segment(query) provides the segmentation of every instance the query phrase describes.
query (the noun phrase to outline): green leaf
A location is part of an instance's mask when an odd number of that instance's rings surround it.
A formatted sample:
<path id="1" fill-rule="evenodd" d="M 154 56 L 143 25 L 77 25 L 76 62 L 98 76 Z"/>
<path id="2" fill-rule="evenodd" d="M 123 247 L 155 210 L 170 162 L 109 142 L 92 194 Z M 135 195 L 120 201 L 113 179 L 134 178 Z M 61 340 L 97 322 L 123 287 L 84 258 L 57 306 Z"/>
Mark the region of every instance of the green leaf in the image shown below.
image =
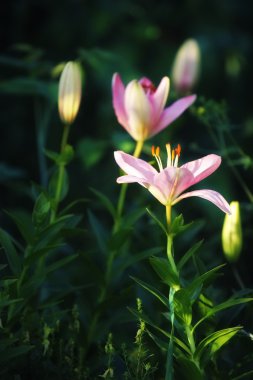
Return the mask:
<path id="1" fill-rule="evenodd" d="M 116 211 L 110 199 L 105 195 L 99 191 L 93 188 L 90 188 L 91 191 L 97 196 L 100 201 L 110 213 L 111 214 L 114 219 L 116 215 Z"/>
<path id="2" fill-rule="evenodd" d="M 88 211 L 88 217 L 91 227 L 96 238 L 101 252 L 106 253 L 107 251 L 107 245 L 108 237 L 106 232 L 103 226 L 94 214 L 89 210 Z"/>
<path id="3" fill-rule="evenodd" d="M 175 315 L 178 321 L 184 325 L 186 325 L 185 324 L 189 326 L 191 325 L 192 317 L 192 309 L 190 300 L 188 292 L 184 289 L 181 289 L 175 292 L 173 302 Z"/>
<path id="4" fill-rule="evenodd" d="M 127 255 L 123 257 L 122 258 L 123 263 L 121 262 L 120 264 L 117 272 L 118 272 L 122 273 L 125 269 L 144 259 L 149 258 L 149 257 L 154 255 L 160 253 L 162 249 L 162 247 L 156 247 L 154 248 L 148 249 L 138 253 L 136 253 L 131 256 L 127 253 Z"/>
<path id="5" fill-rule="evenodd" d="M 17 211 L 13 212 L 6 211 L 7 215 L 13 220 L 26 243 L 31 244 L 32 244 L 34 236 L 34 232 L 33 228 L 30 214 L 25 213 L 21 211 Z"/>
<path id="6" fill-rule="evenodd" d="M 70 214 L 58 218 L 51 224 L 41 231 L 40 232 L 36 242 L 34 242 L 32 249 L 32 251 L 38 251 L 44 248 L 49 245 L 56 244 L 58 244 L 61 237 L 62 231 L 67 227 L 75 225 L 80 219 L 80 217 L 76 215 Z"/>
<path id="7" fill-rule="evenodd" d="M 203 239 L 192 246 L 183 256 L 179 261 L 177 266 L 179 271 L 183 268 L 183 267 L 188 261 L 192 256 L 194 256 L 202 244 L 203 243 Z"/>
<path id="8" fill-rule="evenodd" d="M 74 260 L 80 255 L 78 254 L 73 254 L 57 261 L 52 264 L 47 266 L 46 271 L 47 274 L 52 272 L 68 264 Z"/>
<path id="9" fill-rule="evenodd" d="M 222 268 L 226 265 L 225 264 L 221 264 L 223 265 L 218 266 L 203 274 L 194 279 L 191 283 L 184 288 L 188 293 L 188 297 L 190 298 L 192 303 L 197 299 L 204 285 L 207 286 L 213 279 L 217 277 L 217 272 Z"/>
<path id="10" fill-rule="evenodd" d="M 12 271 L 15 275 L 19 275 L 21 272 L 21 261 L 14 245 L 12 237 L 6 232 L 4 230 L 0 228 L 0 243 L 4 250 L 10 267 Z"/>
<path id="11" fill-rule="evenodd" d="M 1 351 L 1 363 L 5 363 L 10 361 L 19 356 L 27 354 L 30 351 L 34 348 L 34 346 L 28 345 L 22 345 L 24 346 L 14 347 L 9 347 L 8 349 Z"/>
<path id="12" fill-rule="evenodd" d="M 154 220 L 163 231 L 167 236 L 167 229 L 165 225 L 156 217 L 156 215 L 147 208 L 146 209 L 148 213 Z"/>
<path id="13" fill-rule="evenodd" d="M 23 298 L 16 298 L 18 299 L 14 299 L 8 300 L 10 299 L 4 299 L 0 300 L 0 309 L 4 308 L 5 307 L 13 304 L 16 303 L 23 301 Z"/>
<path id="14" fill-rule="evenodd" d="M 123 246 L 126 242 L 129 236 L 132 231 L 132 229 L 128 228 L 121 228 L 120 230 L 112 235 L 108 242 L 108 248 L 113 251 L 114 250 L 118 250 L 123 247 Z"/>
<path id="15" fill-rule="evenodd" d="M 201 359 L 204 354 L 209 358 L 206 358 L 206 361 L 210 361 L 215 353 L 225 344 L 239 331 L 243 328 L 241 327 L 232 327 L 234 328 L 229 328 L 217 331 L 211 334 L 202 340 L 197 347 L 195 352 L 194 354 L 194 358 L 198 361 L 202 360 Z"/>
<path id="16" fill-rule="evenodd" d="M 59 161 L 60 154 L 56 152 L 46 149 L 44 149 L 44 152 L 47 157 L 57 164 Z"/>
<path id="17" fill-rule="evenodd" d="M 214 307 L 207 312 L 207 314 L 196 323 L 193 328 L 193 331 L 205 320 L 218 312 L 219 312 L 228 308 L 241 304 L 253 301 L 253 298 L 240 298 L 238 299 L 231 299 Z"/>
<path id="18" fill-rule="evenodd" d="M 149 259 L 150 263 L 155 271 L 165 284 L 171 286 L 169 287 L 174 287 L 176 284 L 177 286 L 180 284 L 178 274 L 174 272 L 172 268 L 171 268 L 167 259 L 156 257 L 152 257 Z"/>
<path id="19" fill-rule="evenodd" d="M 184 219 L 182 214 L 181 214 L 174 218 L 170 227 L 170 233 L 176 235 L 184 231 L 189 228 L 192 224 L 192 222 L 186 225 L 184 225 Z"/>
<path id="20" fill-rule="evenodd" d="M 72 146 L 68 144 L 66 144 L 63 151 L 60 155 L 58 164 L 61 165 L 67 165 L 73 160 L 74 156 L 74 150 Z"/>
<path id="21" fill-rule="evenodd" d="M 140 285 L 147 290 L 157 298 L 168 308 L 169 306 L 169 300 L 158 290 L 152 286 L 134 277 L 130 276 L 130 277 Z"/>
<path id="22" fill-rule="evenodd" d="M 51 205 L 50 201 L 47 196 L 43 193 L 41 193 L 38 197 L 35 203 L 32 216 L 32 220 L 35 227 L 40 228 L 46 225 L 49 220 L 50 215 Z"/>

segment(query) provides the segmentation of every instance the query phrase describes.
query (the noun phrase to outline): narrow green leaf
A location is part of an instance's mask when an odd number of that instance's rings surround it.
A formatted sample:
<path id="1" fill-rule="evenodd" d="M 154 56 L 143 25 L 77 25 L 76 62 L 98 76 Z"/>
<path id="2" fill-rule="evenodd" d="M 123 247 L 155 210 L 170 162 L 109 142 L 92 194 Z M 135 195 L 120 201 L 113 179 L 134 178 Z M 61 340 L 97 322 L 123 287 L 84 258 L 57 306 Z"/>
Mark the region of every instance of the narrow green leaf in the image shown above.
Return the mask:
<path id="1" fill-rule="evenodd" d="M 231 299 L 214 307 L 207 312 L 207 314 L 196 323 L 193 328 L 193 331 L 205 320 L 218 312 L 219 312 L 228 308 L 241 304 L 253 301 L 253 298 L 240 298 L 238 299 Z"/>
<path id="2" fill-rule="evenodd" d="M 0 301 L 0 309 L 4 308 L 5 307 L 13 304 L 16 303 L 23 301 L 23 298 L 16 298 L 18 299 L 14 299 L 8 300 L 9 299 L 1 300 Z"/>
<path id="3" fill-rule="evenodd" d="M 16 250 L 15 246 L 14 246 L 12 237 L 6 232 L 4 230 L 0 228 L 0 243 L 2 246 L 4 250 L 10 267 L 12 271 L 15 275 L 19 275 L 21 271 L 21 261 Z"/>
<path id="4" fill-rule="evenodd" d="M 31 244 L 32 244 L 34 235 L 34 232 L 31 219 L 31 216 L 23 212 L 18 211 L 12 212 L 6 211 L 7 215 L 13 220 L 26 243 Z"/>
<path id="5" fill-rule="evenodd" d="M 101 252 L 106 253 L 107 251 L 107 243 L 108 239 L 107 234 L 103 226 L 94 214 L 89 210 L 88 211 L 88 216 L 91 227 L 96 238 Z"/>
<path id="6" fill-rule="evenodd" d="M 197 299 L 204 285 L 207 286 L 213 279 L 217 277 L 217 272 L 226 265 L 224 264 L 221 265 L 216 267 L 201 275 L 196 278 L 188 285 L 184 288 L 188 293 L 188 297 L 190 298 L 192 303 Z"/>
<path id="7" fill-rule="evenodd" d="M 191 257 L 195 255 L 202 244 L 203 243 L 203 239 L 192 246 L 184 255 L 179 261 L 177 266 L 179 271 L 183 268 L 183 267 L 188 261 Z"/>
<path id="8" fill-rule="evenodd" d="M 167 236 L 167 229 L 165 225 L 156 217 L 156 215 L 147 208 L 146 209 L 148 213 L 154 220 L 158 225 L 164 232 Z"/>
<path id="9" fill-rule="evenodd" d="M 45 270 L 47 274 L 52 272 L 68 264 L 74 260 L 80 255 L 78 254 L 72 254 L 72 255 L 65 257 L 64 258 L 59 260 L 48 266 L 47 266 L 46 270 Z"/>
<path id="10" fill-rule="evenodd" d="M 130 276 L 132 279 L 140 285 L 147 290 L 157 298 L 168 308 L 169 306 L 169 300 L 158 290 L 152 286 L 134 277 Z"/>
<path id="11" fill-rule="evenodd" d="M 165 284 L 171 287 L 174 287 L 175 285 L 179 285 L 179 279 L 178 274 L 174 272 L 172 268 L 170 267 L 167 259 L 156 257 L 152 257 L 149 259 L 150 263 L 155 271 Z"/>
<path id="12" fill-rule="evenodd" d="M 119 272 L 121 273 L 130 266 L 131 266 L 140 261 L 156 254 L 160 253 L 163 248 L 161 247 L 157 247 L 149 249 L 148 249 L 138 253 L 131 256 L 128 253 L 126 256 L 122 257 L 122 259 L 117 272 Z"/>
<path id="13" fill-rule="evenodd" d="M 113 218 L 115 218 L 116 214 L 116 211 L 110 199 L 105 195 L 99 191 L 93 188 L 90 188 L 90 189 L 98 198 L 104 207 L 109 211 Z"/>
<path id="14" fill-rule="evenodd" d="M 202 340 L 198 345 L 194 354 L 194 358 L 198 361 L 200 361 L 205 351 L 208 356 L 208 360 L 212 359 L 213 355 L 217 351 L 233 337 L 238 331 L 242 329 L 242 327 L 232 327 L 234 328 L 229 328 L 217 331 L 211 334 Z"/>

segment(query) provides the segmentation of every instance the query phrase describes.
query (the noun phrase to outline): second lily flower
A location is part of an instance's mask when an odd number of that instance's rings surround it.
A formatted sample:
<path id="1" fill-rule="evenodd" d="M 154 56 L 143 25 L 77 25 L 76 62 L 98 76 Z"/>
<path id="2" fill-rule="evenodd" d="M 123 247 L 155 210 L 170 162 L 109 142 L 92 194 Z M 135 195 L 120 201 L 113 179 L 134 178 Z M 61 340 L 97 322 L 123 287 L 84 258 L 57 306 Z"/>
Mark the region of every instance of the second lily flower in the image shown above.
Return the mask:
<path id="1" fill-rule="evenodd" d="M 185 190 L 212 174 L 221 164 L 221 157 L 214 154 L 210 154 L 202 158 L 192 161 L 180 166 L 178 164 L 181 149 L 180 145 L 175 149 L 171 150 L 170 144 L 167 144 L 167 165 L 163 167 L 160 155 L 160 148 L 153 148 L 152 153 L 158 164 L 159 172 L 151 165 L 143 160 L 134 157 L 121 151 L 114 152 L 115 160 L 119 166 L 126 174 L 117 179 L 117 183 L 138 183 L 148 189 L 153 196 L 165 206 L 172 206 L 185 198 L 195 196 L 206 199 L 214 204 L 224 212 L 230 214 L 231 212 L 230 206 L 220 193 L 208 189 L 196 190 L 184 193 Z"/>
<path id="2" fill-rule="evenodd" d="M 139 81 L 135 80 L 132 81 L 125 87 L 121 80 L 120 76 L 116 73 L 113 77 L 112 87 L 113 95 L 113 106 L 119 123 L 124 127 L 134 140 L 142 142 L 160 132 L 177 118 L 195 101 L 196 97 L 195 95 L 188 96 L 180 99 L 167 108 L 164 108 L 168 97 L 169 92 L 170 82 L 168 77 L 164 77 L 156 89 L 153 83 L 147 78 L 143 78 Z"/>

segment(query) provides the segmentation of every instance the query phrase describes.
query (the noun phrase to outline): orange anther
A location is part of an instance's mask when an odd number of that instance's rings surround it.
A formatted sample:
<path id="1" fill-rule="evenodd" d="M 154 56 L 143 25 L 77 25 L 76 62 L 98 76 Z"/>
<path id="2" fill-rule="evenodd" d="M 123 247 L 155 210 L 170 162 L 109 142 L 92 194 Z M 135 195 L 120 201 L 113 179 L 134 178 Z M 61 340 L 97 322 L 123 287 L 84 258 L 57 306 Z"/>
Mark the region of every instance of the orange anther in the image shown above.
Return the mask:
<path id="1" fill-rule="evenodd" d="M 171 155 L 172 163 L 174 161 L 175 155 L 175 151 L 173 148 Z"/>
<path id="2" fill-rule="evenodd" d="M 178 145 L 175 149 L 175 154 L 179 157 L 180 157 L 181 151 L 181 146 L 179 143 Z"/>
<path id="3" fill-rule="evenodd" d="M 155 156 L 155 147 L 156 146 L 152 145 L 151 152 L 152 152 L 152 156 Z"/>
<path id="4" fill-rule="evenodd" d="M 160 147 L 158 147 L 160 146 L 156 147 L 156 156 L 159 156 L 160 154 Z"/>

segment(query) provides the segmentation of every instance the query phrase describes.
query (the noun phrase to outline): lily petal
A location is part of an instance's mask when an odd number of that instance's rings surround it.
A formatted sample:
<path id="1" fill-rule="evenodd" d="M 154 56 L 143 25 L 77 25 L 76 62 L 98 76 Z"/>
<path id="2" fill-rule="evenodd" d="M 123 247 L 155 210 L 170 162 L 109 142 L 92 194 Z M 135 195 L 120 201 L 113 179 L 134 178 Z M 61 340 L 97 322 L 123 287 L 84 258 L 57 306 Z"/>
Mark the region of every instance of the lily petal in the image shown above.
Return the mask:
<path id="1" fill-rule="evenodd" d="M 159 121 L 153 130 L 151 136 L 153 136 L 161 131 L 167 126 L 173 122 L 176 119 L 190 106 L 191 106 L 196 99 L 196 95 L 191 95 L 186 97 L 182 98 L 175 102 L 170 106 L 165 109 L 161 115 L 161 117 Z"/>
<path id="2" fill-rule="evenodd" d="M 114 154 L 115 159 L 120 168 L 126 173 L 131 176 L 137 177 L 139 181 L 144 180 L 149 183 L 152 183 L 154 175 L 158 172 L 149 164 L 143 160 L 132 156 L 128 154 L 121 151 L 115 151 Z"/>
<path id="3" fill-rule="evenodd" d="M 157 116 L 156 122 L 157 121 L 158 121 L 159 116 L 160 117 L 167 100 L 169 92 L 170 85 L 170 81 L 168 77 L 163 77 L 158 87 L 152 97 L 154 105 L 155 113 Z"/>
<path id="4" fill-rule="evenodd" d="M 208 155 L 202 158 L 189 162 L 183 165 L 182 165 L 180 169 L 188 169 L 192 174 L 194 179 L 192 184 L 188 186 L 188 187 L 199 182 L 205 178 L 209 176 L 220 166 L 221 162 L 221 157 L 217 155 L 213 154 Z"/>
<path id="5" fill-rule="evenodd" d="M 128 123 L 132 137 L 137 141 L 144 140 L 148 137 L 149 133 L 149 129 L 151 117 L 150 103 L 140 83 L 134 80 L 127 85 L 125 93 L 124 105 L 127 113 L 127 117 Z"/>
<path id="6" fill-rule="evenodd" d="M 142 184 L 146 183 L 146 180 L 132 175 L 124 175 L 119 177 L 118 177 L 116 181 L 116 182 L 121 184 L 122 183 L 137 183 Z"/>
<path id="7" fill-rule="evenodd" d="M 229 205 L 228 203 L 221 194 L 215 191 L 207 189 L 201 189 L 203 190 L 198 190 L 190 192 L 185 193 L 181 195 L 173 201 L 172 205 L 173 205 L 185 198 L 191 197 L 193 196 L 200 197 L 209 201 L 216 205 L 217 207 L 221 209 L 224 213 L 231 214 L 231 210 Z"/>
<path id="8" fill-rule="evenodd" d="M 113 107 L 119 123 L 123 126 L 128 130 L 127 125 L 127 119 L 126 112 L 124 106 L 124 102 L 125 88 L 123 83 L 118 73 L 113 74 L 112 85 L 113 105 Z"/>

